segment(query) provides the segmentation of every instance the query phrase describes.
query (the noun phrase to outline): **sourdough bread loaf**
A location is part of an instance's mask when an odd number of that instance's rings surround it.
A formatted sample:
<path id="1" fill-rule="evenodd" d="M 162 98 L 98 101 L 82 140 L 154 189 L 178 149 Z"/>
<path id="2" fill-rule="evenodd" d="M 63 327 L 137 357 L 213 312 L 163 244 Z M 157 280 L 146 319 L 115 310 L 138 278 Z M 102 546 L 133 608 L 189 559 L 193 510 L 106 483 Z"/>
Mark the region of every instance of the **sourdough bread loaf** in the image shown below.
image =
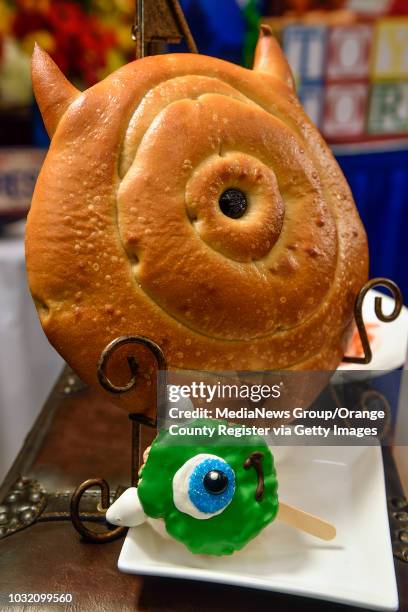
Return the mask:
<path id="1" fill-rule="evenodd" d="M 29 283 L 45 333 L 53 345 L 86 382 L 97 387 L 96 364 L 103 348 L 114 338 L 131 333 L 149 337 L 161 346 L 172 369 L 220 370 L 335 369 L 341 360 L 350 334 L 355 297 L 367 278 L 368 258 L 366 236 L 345 179 L 325 142 L 306 116 L 294 92 L 292 77 L 282 52 L 267 28 L 262 28 L 253 70 L 202 55 L 176 54 L 147 57 L 124 66 L 103 81 L 81 93 L 71 86 L 46 53 L 37 47 L 32 62 L 35 94 L 52 142 L 36 186 L 27 225 L 26 248 Z M 153 385 L 153 359 L 140 349 L 137 355 L 145 381 Z M 132 411 L 142 389 L 140 385 L 132 393 L 115 397 L 118 404 Z M 109 373 L 119 383 L 129 377 L 122 354 Z M 153 404 L 148 402 L 140 410 L 151 417 Z"/>

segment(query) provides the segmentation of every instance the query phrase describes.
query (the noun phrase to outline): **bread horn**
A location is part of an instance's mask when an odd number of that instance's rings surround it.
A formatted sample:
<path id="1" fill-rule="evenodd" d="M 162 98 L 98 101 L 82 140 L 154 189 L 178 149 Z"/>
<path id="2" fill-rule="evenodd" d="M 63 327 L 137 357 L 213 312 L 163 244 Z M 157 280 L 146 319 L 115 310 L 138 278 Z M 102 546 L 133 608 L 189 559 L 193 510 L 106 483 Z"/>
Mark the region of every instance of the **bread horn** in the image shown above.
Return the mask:
<path id="1" fill-rule="evenodd" d="M 274 36 L 271 29 L 268 25 L 262 24 L 261 26 L 255 53 L 253 69 L 259 72 L 266 72 L 278 78 L 293 90 L 296 90 L 292 73 L 288 63 L 278 42 Z"/>
<path id="2" fill-rule="evenodd" d="M 48 135 L 52 137 L 62 116 L 70 105 L 80 93 L 66 78 L 55 63 L 47 53 L 36 43 L 34 49 L 31 66 L 33 89 Z"/>

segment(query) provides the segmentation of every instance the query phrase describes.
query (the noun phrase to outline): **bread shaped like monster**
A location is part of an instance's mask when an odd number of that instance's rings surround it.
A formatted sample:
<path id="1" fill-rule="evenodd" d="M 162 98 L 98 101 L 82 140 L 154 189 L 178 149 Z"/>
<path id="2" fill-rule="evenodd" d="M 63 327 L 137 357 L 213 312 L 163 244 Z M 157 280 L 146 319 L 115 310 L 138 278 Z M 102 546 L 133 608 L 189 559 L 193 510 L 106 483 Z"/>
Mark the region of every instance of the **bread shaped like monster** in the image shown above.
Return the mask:
<path id="1" fill-rule="evenodd" d="M 306 116 L 296 96 L 288 64 L 268 28 L 262 27 L 252 70 L 210 57 L 191 54 L 175 54 L 146 57 L 126 65 L 82 94 L 69 83 L 46 53 L 37 47 L 31 60 L 34 92 L 52 142 L 36 185 L 26 231 L 26 254 L 29 283 L 45 333 L 53 345 L 85 382 L 98 387 L 96 365 L 104 347 L 117 336 L 139 333 L 161 345 L 171 369 L 214 370 L 335 369 L 341 360 L 351 331 L 355 298 L 367 278 L 368 259 L 366 237 L 347 183 L 325 142 Z M 114 398 L 118 404 L 132 411 L 139 389 Z M 120 362 L 112 371 L 112 379 L 130 375 Z M 152 416 L 153 403 L 147 403 L 145 416 Z"/>

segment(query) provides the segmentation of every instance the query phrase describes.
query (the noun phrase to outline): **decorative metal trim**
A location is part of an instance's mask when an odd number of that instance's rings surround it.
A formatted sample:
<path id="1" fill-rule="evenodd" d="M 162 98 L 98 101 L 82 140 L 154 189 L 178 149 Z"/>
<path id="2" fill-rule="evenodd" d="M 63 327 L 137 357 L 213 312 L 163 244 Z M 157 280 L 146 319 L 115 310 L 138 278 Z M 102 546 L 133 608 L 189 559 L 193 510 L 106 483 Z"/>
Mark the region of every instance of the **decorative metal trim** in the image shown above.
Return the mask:
<path id="1" fill-rule="evenodd" d="M 390 525 L 391 527 L 392 543 L 393 553 L 395 557 L 408 564 L 408 503 L 406 499 L 401 497 L 396 497 L 389 500 L 388 501 Z"/>
<path id="2" fill-rule="evenodd" d="M 38 481 L 20 477 L 14 483 L 0 506 L 0 539 L 8 536 L 27 527 L 36 522 L 46 506 L 47 500 L 47 495 L 45 490 Z"/>
<path id="3" fill-rule="evenodd" d="M 82 391 L 87 388 L 86 384 L 79 378 L 77 374 L 71 371 L 66 378 L 66 382 L 65 386 L 61 389 L 61 393 L 66 396 L 69 396 Z"/>

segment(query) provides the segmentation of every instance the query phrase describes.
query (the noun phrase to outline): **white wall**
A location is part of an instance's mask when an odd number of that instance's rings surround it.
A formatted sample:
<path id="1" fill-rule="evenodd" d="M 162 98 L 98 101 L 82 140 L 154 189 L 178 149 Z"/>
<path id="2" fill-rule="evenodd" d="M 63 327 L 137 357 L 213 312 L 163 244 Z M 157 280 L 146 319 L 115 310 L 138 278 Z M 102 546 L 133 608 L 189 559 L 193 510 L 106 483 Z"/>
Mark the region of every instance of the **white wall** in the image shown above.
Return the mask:
<path id="1" fill-rule="evenodd" d="M 21 447 L 60 371 L 64 362 L 49 344 L 41 328 L 36 311 L 27 287 L 24 259 L 23 237 L 8 238 L 0 237 L 0 482 L 2 481 Z"/>

